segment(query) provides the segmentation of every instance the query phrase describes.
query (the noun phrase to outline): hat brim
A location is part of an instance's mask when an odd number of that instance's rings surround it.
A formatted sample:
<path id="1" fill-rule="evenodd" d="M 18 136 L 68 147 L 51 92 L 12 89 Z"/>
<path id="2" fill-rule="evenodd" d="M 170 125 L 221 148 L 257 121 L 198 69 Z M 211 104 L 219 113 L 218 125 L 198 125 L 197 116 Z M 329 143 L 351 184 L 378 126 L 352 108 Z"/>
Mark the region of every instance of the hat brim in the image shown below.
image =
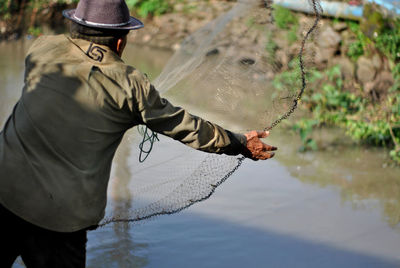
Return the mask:
<path id="1" fill-rule="evenodd" d="M 62 13 L 64 17 L 72 21 L 81 25 L 93 28 L 107 29 L 122 30 L 135 30 L 144 27 L 144 24 L 139 20 L 133 17 L 130 17 L 130 21 L 125 24 L 121 25 L 113 25 L 103 24 L 88 22 L 84 20 L 79 20 L 74 16 L 75 12 L 76 9 L 67 9 L 69 10 L 64 10 Z"/>

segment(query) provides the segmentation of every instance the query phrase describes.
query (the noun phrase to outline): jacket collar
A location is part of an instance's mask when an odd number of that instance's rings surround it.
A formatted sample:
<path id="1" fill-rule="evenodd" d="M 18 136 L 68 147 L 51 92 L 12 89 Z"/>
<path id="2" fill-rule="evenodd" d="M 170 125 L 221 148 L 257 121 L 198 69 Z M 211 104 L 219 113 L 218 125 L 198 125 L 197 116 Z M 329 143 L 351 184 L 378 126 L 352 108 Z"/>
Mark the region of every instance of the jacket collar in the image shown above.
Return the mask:
<path id="1" fill-rule="evenodd" d="M 81 50 L 81 51 L 87 59 L 88 60 L 93 63 L 98 65 L 101 64 L 108 64 L 118 62 L 123 62 L 123 60 L 113 51 L 108 47 L 103 45 L 101 45 L 82 39 L 74 39 L 70 37 L 67 37 L 68 40 Z"/>

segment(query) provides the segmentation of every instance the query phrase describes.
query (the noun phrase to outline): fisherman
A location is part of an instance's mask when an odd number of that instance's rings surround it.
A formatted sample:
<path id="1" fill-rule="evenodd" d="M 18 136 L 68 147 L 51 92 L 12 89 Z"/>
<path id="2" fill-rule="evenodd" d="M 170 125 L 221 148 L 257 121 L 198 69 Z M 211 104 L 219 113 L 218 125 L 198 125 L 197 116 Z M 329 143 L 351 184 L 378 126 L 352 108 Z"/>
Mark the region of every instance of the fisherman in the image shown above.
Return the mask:
<path id="1" fill-rule="evenodd" d="M 19 255 L 28 267 L 85 267 L 87 231 L 95 228 L 105 214 L 107 188 L 113 156 L 126 130 L 143 123 L 152 130 L 170 137 L 196 149 L 212 153 L 234 155 L 241 154 L 254 160 L 272 158 L 276 148 L 263 143 L 260 139 L 267 136 L 268 132 L 252 131 L 244 135 L 227 131 L 217 125 L 190 114 L 182 108 L 174 106 L 168 101 L 162 98 L 144 74 L 123 62 L 121 56 L 127 41 L 127 32 L 143 27 L 142 21 L 130 16 L 125 0 L 81 0 L 76 9 L 62 11 L 63 15 L 71 21 L 70 35 L 42 36 L 33 43 L 27 54 L 26 60 L 25 83 L 21 97 L 15 106 L 0 135 L 0 234 L 2 247 L 0 261 L 0 267 L 10 267 Z"/>

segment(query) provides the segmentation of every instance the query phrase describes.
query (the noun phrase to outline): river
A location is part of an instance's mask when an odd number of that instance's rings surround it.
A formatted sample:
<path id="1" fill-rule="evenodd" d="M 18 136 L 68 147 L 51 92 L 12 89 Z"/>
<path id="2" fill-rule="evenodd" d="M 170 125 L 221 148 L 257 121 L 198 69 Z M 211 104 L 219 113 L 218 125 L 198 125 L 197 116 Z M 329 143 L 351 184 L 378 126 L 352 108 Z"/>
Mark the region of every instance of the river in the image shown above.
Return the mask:
<path id="1" fill-rule="evenodd" d="M 348 267 L 400 267 L 400 169 L 387 166 L 387 152 L 380 149 L 355 146 L 352 142 L 337 142 L 340 132 L 333 130 L 323 130 L 320 134 L 322 140 L 329 140 L 331 145 L 318 152 L 299 153 L 300 140 L 296 135 L 279 127 L 271 133 L 268 142 L 280 148 L 272 160 L 254 162 L 247 159 L 239 170 L 226 182 L 220 186 L 209 200 L 199 203 L 180 213 L 169 216 L 163 216 L 137 224 L 111 224 L 88 233 L 87 267 L 200 267 L 305 267 L 309 268 Z M 0 126 L 3 127 L 4 123 L 20 95 L 23 83 L 24 55 L 32 41 L 0 42 Z M 171 56 L 171 52 L 128 45 L 124 54 L 124 60 L 134 65 L 154 79 Z M 136 134 L 131 132 L 126 135 L 115 157 L 114 169 L 110 184 L 111 202 L 118 203 L 121 196 L 130 195 L 119 182 L 130 180 L 128 167 L 134 159 L 129 157 L 131 150 L 138 150 L 129 146 L 129 137 Z M 225 124 L 245 129 L 251 126 L 251 122 L 230 122 L 227 118 Z M 201 115 L 221 121 L 225 120 L 223 116 L 200 111 Z M 24 267 L 20 258 L 13 267 Z M 196 109 L 193 103 L 187 104 Z"/>

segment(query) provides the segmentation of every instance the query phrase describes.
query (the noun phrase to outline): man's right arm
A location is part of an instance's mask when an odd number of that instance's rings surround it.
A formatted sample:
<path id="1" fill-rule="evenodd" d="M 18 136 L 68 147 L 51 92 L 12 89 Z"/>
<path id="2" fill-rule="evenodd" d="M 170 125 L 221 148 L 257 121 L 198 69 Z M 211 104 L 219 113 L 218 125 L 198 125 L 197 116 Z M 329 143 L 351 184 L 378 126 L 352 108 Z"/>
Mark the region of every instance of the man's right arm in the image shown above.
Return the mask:
<path id="1" fill-rule="evenodd" d="M 217 125 L 189 113 L 183 108 L 174 106 L 167 100 L 161 97 L 159 93 L 145 76 L 139 74 L 135 78 L 133 84 L 132 94 L 135 99 L 137 112 L 142 122 L 154 131 L 168 136 L 198 150 L 214 153 L 233 155 L 241 154 L 254 160 L 271 158 L 275 154 L 269 151 L 276 150 L 276 147 L 270 146 L 263 143 L 260 139 L 267 136 L 268 132 L 249 132 L 244 135 L 228 131 Z"/>

